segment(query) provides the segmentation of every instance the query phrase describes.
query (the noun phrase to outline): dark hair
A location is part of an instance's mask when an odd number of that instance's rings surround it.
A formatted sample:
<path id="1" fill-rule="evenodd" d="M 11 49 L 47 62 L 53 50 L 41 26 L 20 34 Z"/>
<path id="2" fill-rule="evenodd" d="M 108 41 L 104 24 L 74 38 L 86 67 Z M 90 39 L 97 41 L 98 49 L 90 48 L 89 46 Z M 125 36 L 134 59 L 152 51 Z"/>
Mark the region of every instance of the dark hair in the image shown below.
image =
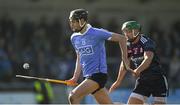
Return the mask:
<path id="1" fill-rule="evenodd" d="M 72 10 L 70 13 L 69 19 L 76 19 L 74 20 L 84 19 L 86 22 L 88 19 L 88 11 L 87 11 L 84 9 L 74 9 L 76 10 Z"/>

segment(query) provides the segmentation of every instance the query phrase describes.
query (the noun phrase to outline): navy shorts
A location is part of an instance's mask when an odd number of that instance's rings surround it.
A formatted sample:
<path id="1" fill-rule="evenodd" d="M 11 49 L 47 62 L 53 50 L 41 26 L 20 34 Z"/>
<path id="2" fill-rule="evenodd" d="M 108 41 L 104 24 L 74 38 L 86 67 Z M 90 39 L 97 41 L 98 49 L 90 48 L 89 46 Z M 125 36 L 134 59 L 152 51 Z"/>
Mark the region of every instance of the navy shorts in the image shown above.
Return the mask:
<path id="1" fill-rule="evenodd" d="M 149 97 L 151 94 L 154 97 L 167 97 L 168 95 L 168 87 L 167 80 L 165 76 L 161 75 L 162 76 L 151 76 L 151 78 L 144 79 L 140 78 L 139 77 L 136 81 L 136 84 L 134 89 L 133 92 L 136 93 L 141 94 L 141 95 Z"/>
<path id="2" fill-rule="evenodd" d="M 91 93 L 93 94 L 100 90 L 100 89 L 104 88 L 107 81 L 107 74 L 105 73 L 97 73 L 93 74 L 91 76 L 85 77 L 85 79 L 89 79 L 94 81 L 98 83 L 99 84 L 99 88 L 97 89 L 93 92 Z"/>

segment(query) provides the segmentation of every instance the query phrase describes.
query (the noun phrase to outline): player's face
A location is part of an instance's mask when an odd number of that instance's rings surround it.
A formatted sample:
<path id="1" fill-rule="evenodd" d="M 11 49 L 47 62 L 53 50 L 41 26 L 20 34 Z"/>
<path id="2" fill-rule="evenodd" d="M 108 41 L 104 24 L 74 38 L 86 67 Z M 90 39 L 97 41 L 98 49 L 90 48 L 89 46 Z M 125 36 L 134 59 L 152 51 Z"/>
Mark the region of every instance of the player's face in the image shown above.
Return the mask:
<path id="1" fill-rule="evenodd" d="M 123 32 L 126 38 L 131 41 L 132 40 L 135 38 L 139 31 L 137 30 L 132 30 L 124 29 Z"/>
<path id="2" fill-rule="evenodd" d="M 123 32 L 126 38 L 129 40 L 133 39 L 133 34 L 132 30 L 124 29 Z"/>
<path id="3" fill-rule="evenodd" d="M 78 21 L 73 19 L 69 19 L 69 23 L 72 31 L 74 32 L 78 32 L 81 28 Z"/>

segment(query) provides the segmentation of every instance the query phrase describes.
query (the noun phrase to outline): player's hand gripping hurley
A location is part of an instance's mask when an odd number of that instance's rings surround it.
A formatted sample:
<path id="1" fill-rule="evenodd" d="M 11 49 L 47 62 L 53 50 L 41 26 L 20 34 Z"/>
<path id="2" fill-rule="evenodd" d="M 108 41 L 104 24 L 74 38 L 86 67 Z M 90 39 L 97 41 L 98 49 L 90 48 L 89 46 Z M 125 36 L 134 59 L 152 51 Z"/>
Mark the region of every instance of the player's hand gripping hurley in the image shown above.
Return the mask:
<path id="1" fill-rule="evenodd" d="M 125 64 L 124 60 L 123 63 L 125 70 L 126 70 L 132 73 L 133 76 L 137 77 L 138 76 L 135 71 L 130 68 L 127 68 L 129 67 Z"/>
<path id="2" fill-rule="evenodd" d="M 73 81 L 59 80 L 54 79 L 42 78 L 35 77 L 29 76 L 20 75 L 16 75 L 17 78 L 21 78 L 30 79 L 43 81 L 52 82 L 50 83 L 64 84 L 68 86 L 75 86 L 79 84 Z"/>

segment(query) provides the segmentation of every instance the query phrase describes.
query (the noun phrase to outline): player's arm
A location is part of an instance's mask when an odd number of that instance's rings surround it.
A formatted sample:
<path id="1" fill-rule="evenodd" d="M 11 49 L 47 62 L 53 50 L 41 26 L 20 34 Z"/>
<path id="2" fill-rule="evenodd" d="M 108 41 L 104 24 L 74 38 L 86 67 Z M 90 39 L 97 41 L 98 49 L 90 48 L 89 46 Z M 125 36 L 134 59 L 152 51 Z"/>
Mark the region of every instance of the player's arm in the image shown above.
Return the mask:
<path id="1" fill-rule="evenodd" d="M 80 61 L 80 57 L 79 53 L 76 53 L 77 57 L 76 60 L 76 64 L 74 74 L 73 76 L 70 80 L 77 82 L 81 73 L 81 66 Z"/>
<path id="2" fill-rule="evenodd" d="M 121 62 L 119 70 L 118 76 L 116 80 L 111 87 L 110 86 L 109 92 L 112 92 L 113 91 L 121 85 L 122 81 L 123 80 L 125 75 L 127 71 L 125 70 L 123 62 Z"/>
<path id="3" fill-rule="evenodd" d="M 126 40 L 125 36 L 115 33 L 113 33 L 111 38 L 108 40 L 112 41 L 119 42 L 119 45 L 121 50 L 122 58 L 123 63 L 124 61 L 125 68 L 131 70 L 129 66 L 128 67 L 129 62 L 127 56 L 127 44 L 126 46 L 127 42 L 127 38 Z"/>
<path id="4" fill-rule="evenodd" d="M 150 65 L 154 56 L 154 53 L 151 51 L 145 51 L 144 54 L 144 60 L 142 62 L 134 71 L 135 72 L 137 76 L 143 71 L 147 69 Z"/>

